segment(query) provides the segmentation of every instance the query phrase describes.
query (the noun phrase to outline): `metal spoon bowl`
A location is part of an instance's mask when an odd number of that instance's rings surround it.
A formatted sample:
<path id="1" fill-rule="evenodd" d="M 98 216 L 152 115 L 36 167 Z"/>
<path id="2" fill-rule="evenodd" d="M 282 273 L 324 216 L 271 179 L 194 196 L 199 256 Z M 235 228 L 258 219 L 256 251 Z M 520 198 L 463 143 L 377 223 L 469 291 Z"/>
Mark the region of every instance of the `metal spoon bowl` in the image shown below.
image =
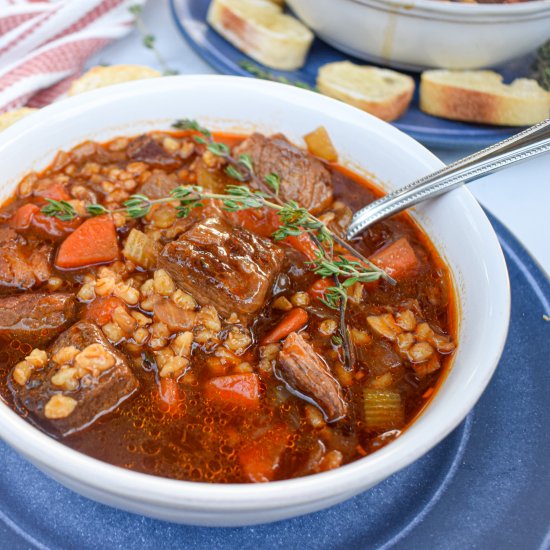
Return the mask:
<path id="1" fill-rule="evenodd" d="M 371 203 L 355 213 L 347 231 L 347 238 L 351 239 L 375 223 L 426 200 L 431 199 L 454 189 L 461 185 L 481 178 L 512 165 L 550 151 L 550 118 L 514 136 L 466 157 L 400 188 Z"/>

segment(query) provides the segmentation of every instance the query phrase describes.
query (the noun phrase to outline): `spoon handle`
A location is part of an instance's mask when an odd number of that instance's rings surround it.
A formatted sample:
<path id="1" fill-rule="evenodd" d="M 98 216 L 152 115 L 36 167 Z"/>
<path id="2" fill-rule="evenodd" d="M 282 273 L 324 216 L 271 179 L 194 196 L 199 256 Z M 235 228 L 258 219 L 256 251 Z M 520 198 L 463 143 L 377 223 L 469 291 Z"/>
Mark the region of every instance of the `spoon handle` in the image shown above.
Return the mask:
<path id="1" fill-rule="evenodd" d="M 419 203 L 447 192 L 461 185 L 478 179 L 516 163 L 550 151 L 550 118 L 511 137 L 455 162 L 437 171 L 423 177 L 378 199 L 355 213 L 347 232 L 347 238 L 351 239 L 374 223 Z"/>

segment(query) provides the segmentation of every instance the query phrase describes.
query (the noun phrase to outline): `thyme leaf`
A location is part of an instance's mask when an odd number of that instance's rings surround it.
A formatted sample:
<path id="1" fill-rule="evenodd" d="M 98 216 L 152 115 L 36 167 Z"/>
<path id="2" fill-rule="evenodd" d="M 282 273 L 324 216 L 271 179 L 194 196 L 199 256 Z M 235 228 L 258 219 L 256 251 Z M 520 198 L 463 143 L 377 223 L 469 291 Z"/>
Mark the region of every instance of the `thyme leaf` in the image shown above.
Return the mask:
<path id="1" fill-rule="evenodd" d="M 534 63 L 534 72 L 533 76 L 545 90 L 550 91 L 550 39 L 538 49 L 536 59 Z"/>
<path id="2" fill-rule="evenodd" d="M 270 173 L 264 178 L 266 183 L 268 184 L 271 189 L 272 189 L 277 197 L 279 193 L 281 180 L 279 175 L 275 173 Z"/>
<path id="3" fill-rule="evenodd" d="M 293 81 L 282 75 L 276 75 L 266 70 L 249 60 L 243 60 L 238 63 L 239 66 L 251 75 L 259 79 L 277 82 L 294 86 L 312 91 L 318 92 L 317 88 L 308 84 L 305 82 L 298 80 Z"/>
<path id="4" fill-rule="evenodd" d="M 143 7 L 139 4 L 133 4 L 128 7 L 128 11 L 134 16 L 134 22 L 136 27 L 142 38 L 142 42 L 145 48 L 150 49 L 154 54 L 162 70 L 163 76 L 169 76 L 179 74 L 178 71 L 169 67 L 166 61 L 156 46 L 156 37 L 151 33 L 149 31 L 142 19 L 141 16 L 143 12 Z"/>
<path id="5" fill-rule="evenodd" d="M 52 199 L 46 199 L 48 204 L 41 209 L 42 213 L 48 216 L 52 216 L 57 218 L 62 221 L 71 221 L 77 217 L 78 215 L 73 205 L 68 202 L 64 200 L 60 201 Z"/>

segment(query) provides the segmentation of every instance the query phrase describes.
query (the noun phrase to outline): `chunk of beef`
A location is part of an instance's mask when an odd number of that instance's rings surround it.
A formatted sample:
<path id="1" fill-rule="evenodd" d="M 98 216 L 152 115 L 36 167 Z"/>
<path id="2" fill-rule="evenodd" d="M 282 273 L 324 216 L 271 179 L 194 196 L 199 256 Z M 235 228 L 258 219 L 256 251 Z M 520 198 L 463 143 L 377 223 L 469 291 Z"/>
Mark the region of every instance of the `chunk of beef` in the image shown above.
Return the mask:
<path id="1" fill-rule="evenodd" d="M 27 240 L 11 228 L 3 225 L 0 229 L 0 294 L 12 293 L 19 290 L 28 290 L 47 280 L 51 276 L 50 260 L 53 246 L 46 244 L 41 244 L 37 246 L 27 246 Z"/>
<path id="2" fill-rule="evenodd" d="M 138 388 L 138 383 L 129 365 L 128 359 L 107 341 L 102 332 L 94 323 L 83 321 L 74 325 L 59 336 L 52 346 L 49 354 L 50 360 L 46 367 L 34 371 L 25 386 L 21 386 L 13 379 L 11 383 L 19 403 L 27 410 L 38 423 L 53 433 L 63 436 L 88 426 L 101 416 L 112 411 Z M 73 346 L 81 351 L 96 343 L 95 355 L 99 355 L 97 359 L 89 358 L 81 360 L 76 356 L 70 367 L 75 369 L 74 387 L 63 386 L 55 375 L 59 373 L 59 365 L 51 360 L 52 356 L 64 348 Z M 48 404 L 53 397 L 60 395 L 76 402 L 76 406 L 67 416 L 55 418 L 53 414 L 48 414 Z M 105 353 L 109 361 L 105 363 Z"/>
<path id="3" fill-rule="evenodd" d="M 142 194 L 153 200 L 168 196 L 173 189 L 181 184 L 181 183 L 175 174 L 167 174 L 161 170 L 153 170 L 151 174 L 143 184 L 138 188 L 138 193 Z"/>
<path id="4" fill-rule="evenodd" d="M 234 311 L 243 322 L 263 307 L 274 280 L 282 265 L 284 254 L 282 250 L 268 240 L 255 235 L 240 227 L 233 227 L 220 218 L 209 218 L 205 221 L 196 223 L 177 240 L 167 244 L 160 255 L 159 266 L 169 273 L 180 288 L 190 293 L 202 305 L 213 305 L 222 315 L 229 315 Z"/>
<path id="5" fill-rule="evenodd" d="M 5 341 L 17 340 L 38 347 L 48 343 L 70 325 L 76 317 L 76 301 L 74 295 L 70 293 L 24 293 L 0 298 L 0 338 Z"/>
<path id="6" fill-rule="evenodd" d="M 155 166 L 165 168 L 176 168 L 181 163 L 178 159 L 171 155 L 149 135 L 141 135 L 130 142 L 127 148 L 127 154 L 129 158 L 135 161 L 140 161 Z"/>
<path id="7" fill-rule="evenodd" d="M 277 173 L 281 179 L 279 194 L 286 201 L 293 200 L 313 213 L 318 213 L 328 206 L 332 202 L 333 190 L 331 174 L 319 160 L 291 144 L 283 135 L 278 134 L 269 138 L 261 134 L 255 133 L 238 146 L 235 150 L 235 155 L 246 154 L 250 156 L 254 165 L 255 172 L 262 180 L 271 173 Z"/>
<path id="8" fill-rule="evenodd" d="M 317 405 L 323 412 L 329 422 L 341 419 L 347 413 L 347 406 L 340 385 L 331 373 L 329 368 L 320 356 L 316 354 L 312 347 L 300 334 L 293 332 L 284 341 L 282 350 L 279 354 L 278 373 L 289 387 Z"/>

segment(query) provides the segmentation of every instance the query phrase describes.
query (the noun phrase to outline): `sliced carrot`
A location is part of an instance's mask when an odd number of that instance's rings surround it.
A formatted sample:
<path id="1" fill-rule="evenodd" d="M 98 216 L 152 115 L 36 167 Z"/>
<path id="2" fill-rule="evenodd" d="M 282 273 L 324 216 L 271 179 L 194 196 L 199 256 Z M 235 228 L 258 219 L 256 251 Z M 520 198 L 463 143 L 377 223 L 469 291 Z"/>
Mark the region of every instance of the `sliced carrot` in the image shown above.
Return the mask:
<path id="1" fill-rule="evenodd" d="M 243 227 L 251 232 L 264 237 L 271 237 L 273 234 L 281 225 L 279 217 L 276 211 L 268 208 L 260 209 L 247 209 L 234 212 L 228 212 L 224 214 L 233 224 Z M 316 260 L 318 250 L 316 245 L 309 236 L 308 234 L 304 233 L 297 236 L 290 236 L 280 241 L 299 251 L 311 261 Z"/>
<path id="2" fill-rule="evenodd" d="M 404 236 L 388 246 L 378 251 L 369 258 L 375 264 L 386 271 L 388 274 L 396 279 L 402 279 L 414 274 L 418 266 L 418 260 L 414 251 L 408 240 Z"/>
<path id="3" fill-rule="evenodd" d="M 318 257 L 319 250 L 317 246 L 306 232 L 296 236 L 290 236 L 282 241 L 303 254 L 308 260 L 313 261 Z"/>
<path id="4" fill-rule="evenodd" d="M 320 300 L 324 298 L 326 290 L 330 287 L 334 285 L 334 282 L 329 278 L 321 278 L 314 282 L 308 290 L 307 292 L 311 299 L 318 299 Z"/>
<path id="5" fill-rule="evenodd" d="M 47 187 L 35 191 L 34 195 L 45 199 L 60 200 L 70 200 L 71 197 L 64 186 L 60 183 L 53 183 Z"/>
<path id="6" fill-rule="evenodd" d="M 263 208 L 259 209 L 247 209 L 234 212 L 225 212 L 225 216 L 235 225 L 243 227 L 249 231 L 264 237 L 269 237 L 280 227 L 280 221 L 276 211 L 268 208 Z"/>
<path id="7" fill-rule="evenodd" d="M 22 206 L 16 211 L 10 222 L 13 228 L 20 232 L 30 230 L 39 235 L 47 239 L 56 239 L 63 238 L 74 231 L 80 225 L 81 221 L 77 218 L 71 221 L 63 221 L 53 217 L 47 216 L 41 212 L 39 206 L 30 203 Z"/>
<path id="8" fill-rule="evenodd" d="M 261 345 L 279 342 L 291 333 L 299 330 L 308 322 L 308 314 L 303 308 L 294 308 L 283 316 L 280 321 L 261 341 Z"/>
<path id="9" fill-rule="evenodd" d="M 85 313 L 85 318 L 93 321 L 100 326 L 101 326 L 111 321 L 113 312 L 119 307 L 126 307 L 123 301 L 119 298 L 112 296 L 108 297 L 99 297 L 87 305 Z"/>
<path id="10" fill-rule="evenodd" d="M 27 229 L 31 226 L 35 215 L 40 212 L 40 208 L 37 205 L 28 203 L 22 206 L 17 210 L 11 219 L 11 224 L 14 229 L 19 231 Z"/>
<path id="11" fill-rule="evenodd" d="M 239 452 L 239 460 L 244 475 L 246 479 L 252 482 L 265 482 L 273 480 L 279 466 L 282 455 L 286 447 L 288 436 L 288 431 L 283 427 L 276 427 L 265 434 L 261 438 L 244 445 Z"/>
<path id="12" fill-rule="evenodd" d="M 253 373 L 243 373 L 213 378 L 208 381 L 205 386 L 205 393 L 207 397 L 213 401 L 235 405 L 248 408 L 258 408 L 260 404 L 260 386 L 258 376 Z"/>
<path id="13" fill-rule="evenodd" d="M 87 220 L 74 231 L 60 246 L 56 261 L 57 267 L 65 269 L 74 269 L 114 261 L 118 256 L 119 251 L 115 226 L 110 216 L 99 216 Z"/>
<path id="14" fill-rule="evenodd" d="M 357 257 L 350 254 L 339 255 L 351 262 L 358 262 L 362 267 L 370 268 L 367 263 L 363 262 Z M 362 282 L 362 286 L 368 290 L 377 288 L 380 283 L 381 279 L 379 279 L 369 282 Z"/>

